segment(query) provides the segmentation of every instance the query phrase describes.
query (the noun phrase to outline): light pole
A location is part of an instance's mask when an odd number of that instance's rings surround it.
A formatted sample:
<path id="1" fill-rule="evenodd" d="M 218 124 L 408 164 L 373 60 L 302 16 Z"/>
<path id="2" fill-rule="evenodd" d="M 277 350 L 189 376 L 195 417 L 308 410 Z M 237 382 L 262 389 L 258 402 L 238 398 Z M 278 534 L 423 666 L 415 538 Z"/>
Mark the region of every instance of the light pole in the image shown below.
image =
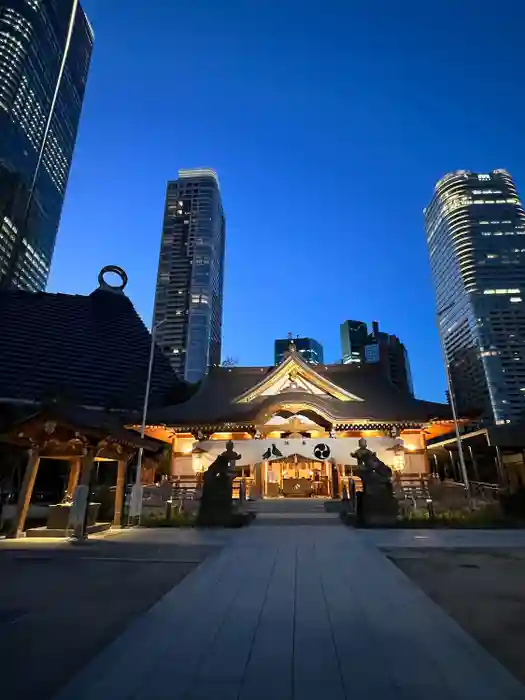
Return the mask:
<path id="1" fill-rule="evenodd" d="M 441 331 L 440 321 L 443 314 L 450 310 L 454 304 L 450 304 L 437 312 L 437 317 L 438 331 L 445 370 L 448 390 L 454 425 L 459 459 L 461 472 L 464 484 L 468 507 L 472 507 L 470 483 L 467 471 L 460 434 L 455 395 L 453 388 L 449 363 L 447 358 L 444 340 Z"/>
<path id="2" fill-rule="evenodd" d="M 142 496 L 143 488 L 141 482 L 141 472 L 143 457 L 143 447 L 141 446 L 138 451 L 137 466 L 135 480 L 131 493 L 130 514 L 130 520 L 136 519 L 136 524 L 139 524 L 142 510 Z M 148 369 L 143 408 L 141 427 L 140 433 L 141 439 L 144 439 L 151 384 L 153 366 L 155 350 L 155 339 L 157 329 L 168 319 L 166 318 L 152 326 L 150 349 Z"/>

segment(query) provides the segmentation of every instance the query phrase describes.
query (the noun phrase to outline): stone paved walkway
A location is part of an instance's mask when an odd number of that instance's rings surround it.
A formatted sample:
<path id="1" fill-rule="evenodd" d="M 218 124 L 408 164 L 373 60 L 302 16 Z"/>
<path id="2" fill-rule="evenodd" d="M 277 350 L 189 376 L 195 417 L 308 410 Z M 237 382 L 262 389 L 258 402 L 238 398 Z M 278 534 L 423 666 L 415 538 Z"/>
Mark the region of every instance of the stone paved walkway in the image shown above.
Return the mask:
<path id="1" fill-rule="evenodd" d="M 345 527 L 267 525 L 235 532 L 218 555 L 213 555 L 162 599 L 96 659 L 58 695 L 57 700 L 279 700 L 339 700 L 345 698 L 404 700 L 490 700 L 525 699 L 523 687 L 362 535 Z"/>

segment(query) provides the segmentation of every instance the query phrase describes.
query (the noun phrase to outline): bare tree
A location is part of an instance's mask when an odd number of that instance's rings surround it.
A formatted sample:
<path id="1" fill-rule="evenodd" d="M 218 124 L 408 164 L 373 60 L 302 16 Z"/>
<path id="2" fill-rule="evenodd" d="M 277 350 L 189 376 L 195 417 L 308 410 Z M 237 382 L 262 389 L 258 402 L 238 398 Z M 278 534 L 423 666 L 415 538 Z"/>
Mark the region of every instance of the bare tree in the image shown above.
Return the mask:
<path id="1" fill-rule="evenodd" d="M 235 367 L 239 365 L 239 359 L 235 357 L 231 356 L 227 356 L 221 364 L 221 366 L 226 367 Z"/>

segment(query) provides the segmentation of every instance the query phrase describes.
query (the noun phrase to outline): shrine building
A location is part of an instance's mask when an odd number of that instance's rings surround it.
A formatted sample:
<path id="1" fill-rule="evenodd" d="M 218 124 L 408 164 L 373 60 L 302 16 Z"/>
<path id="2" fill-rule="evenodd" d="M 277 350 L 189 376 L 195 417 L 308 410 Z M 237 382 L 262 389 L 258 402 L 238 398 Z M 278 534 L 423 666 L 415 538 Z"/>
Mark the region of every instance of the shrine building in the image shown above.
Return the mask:
<path id="1" fill-rule="evenodd" d="M 449 405 L 416 399 L 393 386 L 373 364 L 310 365 L 291 347 L 282 362 L 274 367 L 213 367 L 203 380 L 199 390 L 185 403 L 150 411 L 146 435 L 172 443 L 172 476 L 183 481 L 198 480 L 200 475 L 225 448 L 228 440 L 233 440 L 235 451 L 242 456 L 236 463 L 239 476 L 245 479 L 249 495 L 255 498 L 291 496 L 340 496 L 346 479 L 350 478 L 357 461 L 350 456 L 357 448 L 359 438 L 365 438 L 370 449 L 397 474 L 420 475 L 430 472 L 425 440 L 449 433 L 453 427 Z"/>

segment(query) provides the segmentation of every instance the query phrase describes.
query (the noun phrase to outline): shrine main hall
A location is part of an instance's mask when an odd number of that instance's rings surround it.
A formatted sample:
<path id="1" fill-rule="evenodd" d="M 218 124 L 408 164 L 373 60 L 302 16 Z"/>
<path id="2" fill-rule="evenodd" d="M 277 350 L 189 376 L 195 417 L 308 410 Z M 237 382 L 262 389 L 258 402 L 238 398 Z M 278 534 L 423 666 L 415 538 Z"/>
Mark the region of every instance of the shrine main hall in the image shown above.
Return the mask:
<path id="1" fill-rule="evenodd" d="M 248 494 L 253 498 L 308 496 L 339 497 L 357 462 L 351 455 L 358 447 L 358 439 L 365 438 L 368 446 L 395 474 L 414 475 L 429 473 L 430 469 L 425 440 L 451 432 L 453 426 L 448 405 L 417 399 L 393 386 L 375 364 L 308 365 L 292 347 L 281 363 L 274 367 L 213 367 L 203 380 L 199 390 L 184 403 L 151 411 L 148 415 L 147 435 L 172 443 L 171 475 L 183 481 L 196 480 L 226 447 L 227 440 L 233 440 L 235 451 L 242 456 L 236 463 L 239 478 L 244 478 Z"/>

